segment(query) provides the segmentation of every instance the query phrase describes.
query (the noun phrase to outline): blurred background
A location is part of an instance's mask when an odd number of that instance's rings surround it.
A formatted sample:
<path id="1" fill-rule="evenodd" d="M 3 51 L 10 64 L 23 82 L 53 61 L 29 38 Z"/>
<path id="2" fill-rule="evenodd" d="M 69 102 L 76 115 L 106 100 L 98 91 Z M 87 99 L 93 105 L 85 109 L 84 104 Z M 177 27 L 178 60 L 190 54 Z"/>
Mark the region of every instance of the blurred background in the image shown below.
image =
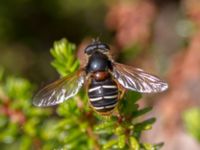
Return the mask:
<path id="1" fill-rule="evenodd" d="M 170 87 L 168 91 L 164 93 L 150 96 L 144 96 L 144 100 L 140 101 L 141 105 L 149 105 L 154 107 L 153 111 L 151 115 L 156 117 L 157 121 L 152 130 L 143 135 L 143 140 L 153 143 L 163 141 L 166 143 L 162 150 L 200 150 L 200 58 L 200 0 L 113 0 L 109 1 L 103 0 L 87 0 L 83 1 L 79 0 L 14 0 L 10 1 L 4 0 L 0 0 L 0 66 L 4 68 L 6 74 L 10 74 L 28 79 L 32 83 L 39 87 L 52 81 L 59 77 L 55 70 L 51 67 L 50 63 L 52 59 L 48 50 L 52 47 L 54 41 L 66 38 L 77 45 L 79 59 L 83 58 L 83 47 L 90 42 L 92 38 L 99 37 L 104 42 L 108 43 L 112 49 L 113 57 L 120 62 L 142 68 L 148 72 L 155 74 L 168 81 Z M 0 145 L 4 143 L 0 140 Z"/>

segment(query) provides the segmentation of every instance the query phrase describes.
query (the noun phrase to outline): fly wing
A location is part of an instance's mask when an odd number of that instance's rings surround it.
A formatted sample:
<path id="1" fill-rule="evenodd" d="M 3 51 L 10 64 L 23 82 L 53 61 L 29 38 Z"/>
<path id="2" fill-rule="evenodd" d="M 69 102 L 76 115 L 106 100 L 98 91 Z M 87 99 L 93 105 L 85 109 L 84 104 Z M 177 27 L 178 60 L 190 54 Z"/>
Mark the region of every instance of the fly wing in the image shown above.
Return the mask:
<path id="1" fill-rule="evenodd" d="M 80 71 L 75 74 L 71 76 L 62 78 L 48 85 L 42 89 L 34 96 L 33 100 L 33 104 L 40 107 L 51 106 L 61 103 L 67 100 L 77 94 L 80 89 L 83 85 L 85 80 L 85 71 Z"/>
<path id="2" fill-rule="evenodd" d="M 155 93 L 164 91 L 168 88 L 168 84 L 164 81 L 157 77 L 148 73 L 147 73 L 141 69 L 136 68 L 118 63 L 114 63 L 113 66 L 113 71 L 112 73 L 113 75 L 117 80 L 124 88 L 142 93 Z"/>

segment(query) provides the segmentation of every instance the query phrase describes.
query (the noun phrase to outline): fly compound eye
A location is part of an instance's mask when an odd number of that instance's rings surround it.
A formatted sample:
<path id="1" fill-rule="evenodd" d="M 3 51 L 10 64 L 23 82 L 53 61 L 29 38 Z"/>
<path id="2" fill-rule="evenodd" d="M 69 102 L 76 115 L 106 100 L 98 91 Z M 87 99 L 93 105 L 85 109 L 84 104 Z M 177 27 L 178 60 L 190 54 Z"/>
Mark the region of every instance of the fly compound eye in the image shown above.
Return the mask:
<path id="1" fill-rule="evenodd" d="M 84 51 L 86 54 L 90 55 L 94 52 L 97 51 L 104 52 L 102 53 L 107 52 L 110 50 L 110 49 L 108 45 L 100 42 L 101 41 L 94 41 L 86 47 Z"/>
<path id="2" fill-rule="evenodd" d="M 85 53 L 89 55 L 91 55 L 95 50 L 96 48 L 97 50 L 97 45 L 95 44 L 92 44 L 88 45 L 85 49 Z"/>
<path id="3" fill-rule="evenodd" d="M 98 44 L 97 48 L 102 52 L 108 52 L 110 49 L 108 45 L 106 44 L 101 43 L 99 44 Z"/>

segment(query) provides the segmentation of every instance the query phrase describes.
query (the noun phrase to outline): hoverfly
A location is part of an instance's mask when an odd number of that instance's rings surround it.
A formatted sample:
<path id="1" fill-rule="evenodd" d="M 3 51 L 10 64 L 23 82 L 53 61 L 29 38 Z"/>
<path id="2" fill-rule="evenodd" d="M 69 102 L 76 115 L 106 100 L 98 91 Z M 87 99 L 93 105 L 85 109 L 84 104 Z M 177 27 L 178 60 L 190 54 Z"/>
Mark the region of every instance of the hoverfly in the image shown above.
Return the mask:
<path id="1" fill-rule="evenodd" d="M 141 69 L 136 68 L 115 62 L 110 55 L 110 49 L 108 45 L 97 40 L 93 40 L 84 50 L 85 53 L 88 58 L 86 65 L 74 74 L 72 76 L 68 76 L 58 80 L 48 85 L 38 92 L 35 96 L 33 100 L 33 104 L 40 107 L 50 106 L 58 104 L 63 102 L 67 100 L 76 95 L 84 84 L 87 83 L 87 91 L 90 105 L 94 110 L 102 115 L 110 115 L 116 107 L 120 98 L 120 89 L 125 89 L 134 91 L 142 93 L 153 93 L 165 91 L 168 87 L 167 83 L 159 78 L 146 72 Z"/>

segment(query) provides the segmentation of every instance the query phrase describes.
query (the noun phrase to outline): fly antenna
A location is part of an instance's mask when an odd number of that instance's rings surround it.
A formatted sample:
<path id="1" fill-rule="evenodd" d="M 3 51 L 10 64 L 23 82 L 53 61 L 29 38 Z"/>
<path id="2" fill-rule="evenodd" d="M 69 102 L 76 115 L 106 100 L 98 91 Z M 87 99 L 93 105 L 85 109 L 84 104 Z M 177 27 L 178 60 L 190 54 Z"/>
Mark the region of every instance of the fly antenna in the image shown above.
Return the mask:
<path id="1" fill-rule="evenodd" d="M 92 39 L 92 43 L 100 43 L 99 37 L 94 38 Z"/>
<path id="2" fill-rule="evenodd" d="M 102 37 L 102 33 L 99 33 L 99 37 L 98 35 L 97 37 L 92 39 L 92 43 L 101 43 L 100 38 Z"/>

